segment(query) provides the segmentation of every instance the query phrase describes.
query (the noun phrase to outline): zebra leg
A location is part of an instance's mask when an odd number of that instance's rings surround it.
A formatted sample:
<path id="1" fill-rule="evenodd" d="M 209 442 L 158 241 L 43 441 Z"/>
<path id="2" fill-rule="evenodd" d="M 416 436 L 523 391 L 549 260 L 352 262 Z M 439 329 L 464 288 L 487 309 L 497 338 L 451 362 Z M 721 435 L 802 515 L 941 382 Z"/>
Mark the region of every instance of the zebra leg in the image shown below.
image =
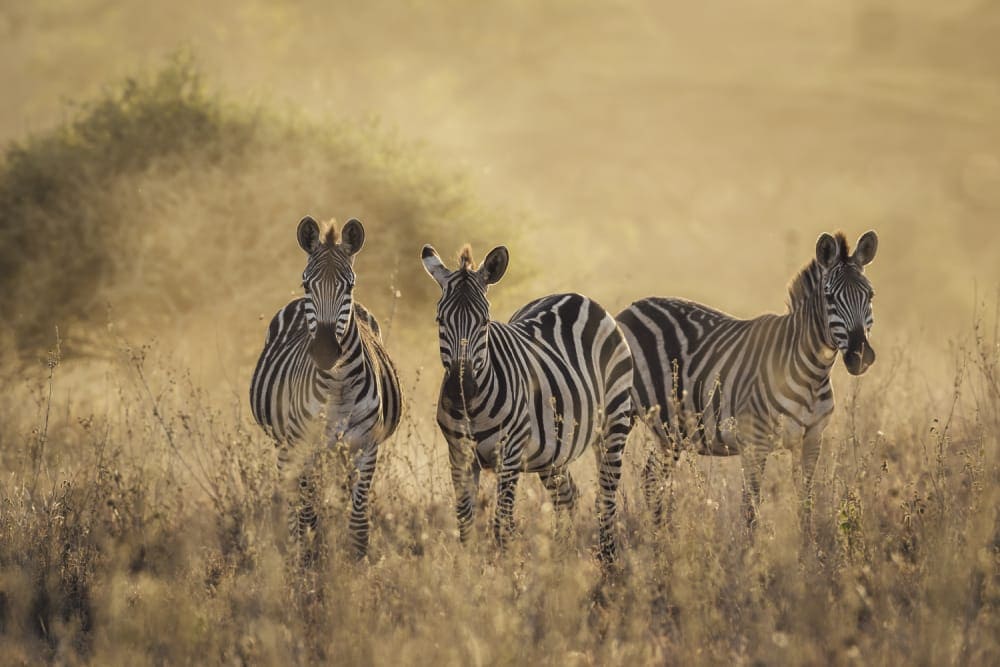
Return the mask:
<path id="1" fill-rule="evenodd" d="M 643 490 L 646 503 L 652 514 L 654 527 L 659 528 L 662 524 L 665 487 L 665 469 L 661 449 L 658 442 L 652 447 L 643 470 Z"/>
<path id="2" fill-rule="evenodd" d="M 578 489 L 566 467 L 544 471 L 539 473 L 540 479 L 548 492 L 555 511 L 554 547 L 558 550 L 564 548 L 571 548 L 571 513 L 575 509 L 579 494 Z"/>
<path id="3" fill-rule="evenodd" d="M 771 449 L 771 445 L 765 437 L 756 436 L 750 441 L 741 440 L 739 446 L 741 454 L 744 478 L 743 499 L 743 510 L 748 532 L 752 533 L 756 525 L 758 517 L 758 507 L 760 503 L 760 490 L 767 457 Z"/>
<path id="4" fill-rule="evenodd" d="M 549 493 L 555 510 L 574 510 L 579 494 L 578 489 L 569 472 L 566 468 L 559 468 L 545 471 L 539 473 L 542 482 Z"/>
<path id="5" fill-rule="evenodd" d="M 651 450 L 643 470 L 643 489 L 645 501 L 652 514 L 654 529 L 662 527 L 664 520 L 669 514 L 669 502 L 665 500 L 668 489 L 672 488 L 671 475 L 679 460 L 680 450 L 671 444 L 657 442 Z"/>
<path id="6" fill-rule="evenodd" d="M 616 417 L 609 419 L 605 432 L 595 449 L 598 467 L 599 487 L 596 503 L 599 525 L 599 555 L 602 565 L 606 568 L 614 564 L 617 558 L 617 545 L 614 531 L 617 511 L 617 492 L 621 477 L 622 456 L 631 423 L 626 409 Z"/>
<path id="7" fill-rule="evenodd" d="M 317 496 L 317 475 L 311 464 L 308 464 L 298 476 L 296 482 L 296 499 L 292 502 L 290 521 L 290 529 L 300 551 L 300 558 L 302 566 L 310 566 L 318 556 L 318 519 L 315 507 Z"/>
<path id="8" fill-rule="evenodd" d="M 643 489 L 645 501 L 652 515 L 654 528 L 660 528 L 668 512 L 665 508 L 665 496 L 671 482 L 670 477 L 680 456 L 679 437 L 675 435 L 676 428 L 668 429 L 668 424 L 661 421 L 659 417 L 659 408 L 650 411 L 643 420 L 654 436 L 654 442 L 643 470 Z"/>
<path id="9" fill-rule="evenodd" d="M 360 452 L 355 461 L 355 469 L 353 473 L 353 482 L 351 486 L 351 507 L 349 519 L 349 533 L 355 557 L 362 559 L 367 555 L 369 543 L 370 521 L 370 507 L 369 500 L 372 481 L 377 460 L 377 443 L 372 443 Z"/>
<path id="10" fill-rule="evenodd" d="M 812 518 L 813 496 L 812 482 L 821 448 L 822 438 L 825 422 L 811 426 L 803 436 L 801 460 L 803 480 L 802 493 L 802 503 L 801 526 L 803 537 L 808 539 L 812 534 Z"/>
<path id="11" fill-rule="evenodd" d="M 497 459 L 497 500 L 493 527 L 495 541 L 502 550 L 514 533 L 514 508 L 516 489 L 520 474 L 523 444 L 519 442 L 514 443 L 507 441 L 498 446 Z"/>
<path id="12" fill-rule="evenodd" d="M 463 544 L 469 540 L 474 519 L 475 509 L 475 498 L 478 488 L 478 470 L 473 470 L 474 460 L 473 449 L 475 445 L 471 441 L 464 439 L 456 443 L 449 443 L 449 454 L 452 482 L 455 492 L 455 506 L 460 539 Z"/>

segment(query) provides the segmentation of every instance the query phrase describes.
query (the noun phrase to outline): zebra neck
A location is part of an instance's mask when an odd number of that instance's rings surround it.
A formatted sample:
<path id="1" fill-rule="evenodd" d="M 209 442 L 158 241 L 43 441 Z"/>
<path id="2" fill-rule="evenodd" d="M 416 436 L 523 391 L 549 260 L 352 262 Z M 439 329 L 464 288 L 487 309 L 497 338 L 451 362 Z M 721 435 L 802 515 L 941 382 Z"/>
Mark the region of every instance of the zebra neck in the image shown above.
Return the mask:
<path id="1" fill-rule="evenodd" d="M 360 332 L 356 323 L 356 313 L 352 313 L 347 325 L 341 344 L 341 355 L 337 362 L 330 371 L 331 376 L 336 380 L 344 380 L 356 375 L 358 363 L 365 364 L 364 354 L 360 354 L 362 345 Z"/>
<path id="2" fill-rule="evenodd" d="M 797 309 L 788 315 L 793 327 L 795 344 L 798 359 L 808 360 L 813 366 L 829 370 L 836 358 L 836 351 L 830 338 L 829 330 L 826 321 L 826 301 L 821 290 L 812 295 L 804 307 Z"/>
<path id="3" fill-rule="evenodd" d="M 473 395 L 464 397 L 465 406 L 473 413 L 478 413 L 481 406 L 492 401 L 492 392 L 498 382 L 508 387 L 510 386 L 509 370 L 505 364 L 501 362 L 501 356 L 499 352 L 498 337 L 503 337 L 503 331 L 498 336 L 497 330 L 507 326 L 491 320 L 489 337 L 487 343 L 485 365 L 479 373 L 474 373 L 470 367 L 465 372 L 473 373 L 472 382 L 475 388 Z"/>
<path id="4" fill-rule="evenodd" d="M 832 366 L 836 356 L 836 348 L 829 331 L 827 316 L 827 305 L 823 287 L 822 268 L 813 260 L 794 280 L 790 289 L 789 310 L 788 318 L 794 322 L 796 344 L 800 357 L 810 359 L 818 366 L 828 368 Z"/>

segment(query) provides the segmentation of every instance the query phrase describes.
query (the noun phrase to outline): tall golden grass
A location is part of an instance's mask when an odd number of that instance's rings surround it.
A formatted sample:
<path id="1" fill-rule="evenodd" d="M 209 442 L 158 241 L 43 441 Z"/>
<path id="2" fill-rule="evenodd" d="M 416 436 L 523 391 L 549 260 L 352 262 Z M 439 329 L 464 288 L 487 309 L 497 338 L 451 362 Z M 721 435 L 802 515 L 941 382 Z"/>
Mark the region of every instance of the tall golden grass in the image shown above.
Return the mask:
<path id="1" fill-rule="evenodd" d="M 948 403 L 941 406 L 929 398 L 918 371 L 902 361 L 885 382 L 852 381 L 828 431 L 817 477 L 813 535 L 799 532 L 794 457 L 784 450 L 773 455 L 765 479 L 761 524 L 751 539 L 744 535 L 738 513 L 739 463 L 685 455 L 674 480 L 670 524 L 657 534 L 641 501 L 640 470 L 650 439 L 638 429 L 630 439 L 622 500 L 623 573 L 605 580 L 594 558 L 593 473 L 578 466 L 584 496 L 568 530 L 560 532 L 541 484 L 529 477 L 521 485 L 517 507 L 518 538 L 508 552 L 497 553 L 481 515 L 474 543 L 464 548 L 458 544 L 444 447 L 435 433 L 429 406 L 410 400 L 400 433 L 383 446 L 375 480 L 373 550 L 368 560 L 354 563 L 347 546 L 345 504 L 331 483 L 322 509 L 323 555 L 314 569 L 302 570 L 288 543 L 282 498 L 287 485 L 275 471 L 273 446 L 248 418 L 243 397 L 211 398 L 163 350 L 117 344 L 99 373 L 61 364 L 57 353 L 28 381 L 10 378 L 2 418 L 4 478 L 0 487 L 0 623 L 7 664 L 38 662 L 113 664 L 241 663 L 434 664 L 778 663 L 989 664 L 1000 651 L 1000 349 L 995 326 L 980 322 L 955 354 Z M 100 384 L 104 409 L 89 409 L 64 388 L 86 378 Z M 489 512 L 490 483 L 487 477 L 481 513 Z M 327 481 L 337 479 L 332 463 L 324 468 Z M 396 347 L 400 365 L 410 357 Z"/>

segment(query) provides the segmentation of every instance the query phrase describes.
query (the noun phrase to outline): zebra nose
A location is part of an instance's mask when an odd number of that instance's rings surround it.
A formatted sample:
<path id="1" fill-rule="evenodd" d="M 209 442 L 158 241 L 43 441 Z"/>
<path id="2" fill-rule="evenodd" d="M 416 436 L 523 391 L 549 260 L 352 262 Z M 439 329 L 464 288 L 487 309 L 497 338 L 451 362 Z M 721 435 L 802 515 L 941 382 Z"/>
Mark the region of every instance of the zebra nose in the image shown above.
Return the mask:
<path id="1" fill-rule="evenodd" d="M 874 363 L 876 356 L 874 349 L 870 345 L 866 343 L 864 349 L 862 357 L 862 365 L 865 370 Z"/>
<path id="2" fill-rule="evenodd" d="M 865 339 L 857 345 L 850 347 L 848 351 L 844 356 L 845 368 L 853 375 L 862 375 L 874 363 L 875 357 L 875 352 Z"/>
<path id="3" fill-rule="evenodd" d="M 478 390 L 471 372 L 467 366 L 464 372 L 459 371 L 460 365 L 456 363 L 453 368 L 446 371 L 442 391 L 442 402 L 445 408 L 449 410 L 453 408 L 463 411 L 468 404 L 477 394 Z"/>
<path id="4" fill-rule="evenodd" d="M 308 351 L 313 361 L 318 368 L 327 369 L 332 368 L 339 358 L 341 354 L 341 348 L 337 340 L 334 328 L 329 326 L 320 326 L 317 330 L 315 335 L 308 347 Z"/>

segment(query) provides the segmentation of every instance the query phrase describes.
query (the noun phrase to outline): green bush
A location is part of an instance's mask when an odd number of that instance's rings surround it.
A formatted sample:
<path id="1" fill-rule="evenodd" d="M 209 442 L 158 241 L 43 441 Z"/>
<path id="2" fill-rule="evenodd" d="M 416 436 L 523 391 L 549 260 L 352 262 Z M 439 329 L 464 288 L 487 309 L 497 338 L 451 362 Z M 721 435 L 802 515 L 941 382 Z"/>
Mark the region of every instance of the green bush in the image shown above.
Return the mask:
<path id="1" fill-rule="evenodd" d="M 496 215 L 486 213 L 470 194 L 467 182 L 434 166 L 423 150 L 382 129 L 377 123 L 318 122 L 293 111 L 282 112 L 227 102 L 207 89 L 192 58 L 178 54 L 156 73 L 131 77 L 93 101 L 79 105 L 63 125 L 8 147 L 0 166 L 0 305 L 13 325 L 19 348 L 34 350 L 51 339 L 52 326 L 59 325 L 70 354 L 79 353 L 90 327 L 114 321 L 133 333 L 160 330 L 164 323 L 202 313 L 221 320 L 248 313 L 270 315 L 296 288 L 303 261 L 294 239 L 295 224 L 306 212 L 320 218 L 362 218 L 370 236 L 359 263 L 364 299 L 383 318 L 398 284 L 425 298 L 404 300 L 400 309 L 427 307 L 436 297 L 417 260 L 420 246 L 428 241 L 447 247 L 478 240 L 498 227 Z M 260 331 L 245 331 L 257 344 Z"/>

